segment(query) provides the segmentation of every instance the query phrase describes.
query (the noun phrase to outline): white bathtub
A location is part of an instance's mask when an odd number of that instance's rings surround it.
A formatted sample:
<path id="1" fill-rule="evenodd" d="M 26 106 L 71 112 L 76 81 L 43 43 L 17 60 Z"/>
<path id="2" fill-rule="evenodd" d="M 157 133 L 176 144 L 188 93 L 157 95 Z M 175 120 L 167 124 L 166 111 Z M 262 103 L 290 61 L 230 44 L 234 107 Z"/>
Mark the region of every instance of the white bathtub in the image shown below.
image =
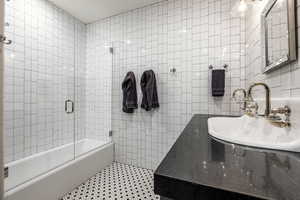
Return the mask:
<path id="1" fill-rule="evenodd" d="M 109 142 L 85 139 L 77 142 L 74 149 L 74 144 L 69 144 L 44 152 L 10 163 L 5 166 L 9 167 L 9 177 L 5 179 L 5 195 L 4 200 L 57 200 L 84 181 L 112 163 L 114 158 L 114 152 L 113 143 Z M 74 157 L 74 150 L 75 152 L 75 160 Z"/>

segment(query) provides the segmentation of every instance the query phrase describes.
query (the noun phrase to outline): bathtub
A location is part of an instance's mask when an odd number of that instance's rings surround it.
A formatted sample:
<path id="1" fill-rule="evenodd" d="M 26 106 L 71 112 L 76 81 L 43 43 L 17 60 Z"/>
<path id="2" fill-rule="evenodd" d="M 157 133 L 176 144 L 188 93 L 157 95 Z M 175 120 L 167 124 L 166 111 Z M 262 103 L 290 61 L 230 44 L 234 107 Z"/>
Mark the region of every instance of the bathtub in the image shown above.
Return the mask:
<path id="1" fill-rule="evenodd" d="M 70 191 L 89 178 L 113 162 L 114 156 L 114 146 L 112 142 L 99 141 L 95 140 L 85 139 L 75 143 L 76 149 L 73 144 L 69 144 L 16 161 L 5 166 L 9 167 L 9 176 L 5 180 L 5 191 L 4 200 L 58 200 L 65 194 Z M 64 162 L 66 164 L 59 165 Z M 74 150 L 75 152 L 75 159 L 74 156 Z M 46 169 L 52 169 L 50 171 Z"/>

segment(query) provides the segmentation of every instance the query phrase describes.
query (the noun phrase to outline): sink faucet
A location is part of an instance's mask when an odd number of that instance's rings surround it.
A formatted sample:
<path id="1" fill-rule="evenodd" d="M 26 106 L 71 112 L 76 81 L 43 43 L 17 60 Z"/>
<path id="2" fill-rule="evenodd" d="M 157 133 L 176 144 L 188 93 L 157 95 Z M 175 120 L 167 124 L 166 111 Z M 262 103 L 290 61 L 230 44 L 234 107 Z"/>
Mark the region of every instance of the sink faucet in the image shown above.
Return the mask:
<path id="1" fill-rule="evenodd" d="M 238 92 L 242 92 L 244 97 L 243 102 L 243 107 L 240 109 L 245 110 L 246 110 L 247 104 L 246 97 L 247 99 L 247 91 L 246 90 L 242 88 L 237 88 L 239 89 L 234 90 L 232 97 L 235 101 L 236 100 L 236 96 Z"/>
<path id="2" fill-rule="evenodd" d="M 265 117 L 268 117 L 269 116 L 271 111 L 270 94 L 270 89 L 268 85 L 264 83 L 254 83 L 253 86 L 252 84 L 248 90 L 248 95 L 247 93 L 248 99 L 253 101 L 252 93 L 252 89 L 257 86 L 263 86 L 265 89 L 266 96 L 265 97 L 266 104 L 265 107 L 266 105 L 265 113 Z"/>
<path id="3" fill-rule="evenodd" d="M 252 91 L 254 87 L 259 86 L 263 86 L 265 90 L 266 95 L 265 99 L 266 103 L 266 107 L 264 117 L 272 124 L 278 127 L 284 128 L 285 127 L 290 127 L 291 125 L 290 119 L 291 111 L 290 107 L 286 105 L 286 106 L 273 109 L 271 107 L 270 93 L 270 89 L 268 85 L 264 83 L 255 83 L 249 87 L 248 92 L 246 92 L 246 90 L 241 88 L 234 90 L 233 95 L 233 99 L 236 100 L 236 94 L 239 92 L 243 92 L 244 96 L 244 105 L 243 109 L 245 114 L 251 117 L 257 116 L 258 106 L 257 102 L 255 102 L 252 96 Z"/>

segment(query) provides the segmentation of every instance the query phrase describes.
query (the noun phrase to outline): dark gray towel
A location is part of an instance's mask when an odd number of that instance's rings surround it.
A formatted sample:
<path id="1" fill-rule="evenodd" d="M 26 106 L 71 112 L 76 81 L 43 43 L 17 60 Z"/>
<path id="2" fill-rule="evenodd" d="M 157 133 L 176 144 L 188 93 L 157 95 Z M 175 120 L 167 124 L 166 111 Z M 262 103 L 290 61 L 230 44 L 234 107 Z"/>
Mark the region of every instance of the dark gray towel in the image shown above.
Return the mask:
<path id="1" fill-rule="evenodd" d="M 149 111 L 155 108 L 157 108 L 159 107 L 159 103 L 157 91 L 157 87 L 155 74 L 153 70 L 149 70 L 144 72 L 141 78 L 141 88 L 143 95 L 141 107 L 147 111 Z"/>
<path id="2" fill-rule="evenodd" d="M 122 107 L 123 112 L 128 113 L 133 113 L 135 108 L 136 109 L 138 108 L 137 101 L 137 94 L 136 85 L 136 81 L 134 73 L 130 71 L 131 72 L 128 72 L 122 84 L 123 98 L 123 109 Z"/>
<path id="3" fill-rule="evenodd" d="M 225 70 L 223 69 L 219 69 L 217 70 L 212 70 L 212 96 L 217 97 L 219 97 L 224 96 L 225 90 Z"/>

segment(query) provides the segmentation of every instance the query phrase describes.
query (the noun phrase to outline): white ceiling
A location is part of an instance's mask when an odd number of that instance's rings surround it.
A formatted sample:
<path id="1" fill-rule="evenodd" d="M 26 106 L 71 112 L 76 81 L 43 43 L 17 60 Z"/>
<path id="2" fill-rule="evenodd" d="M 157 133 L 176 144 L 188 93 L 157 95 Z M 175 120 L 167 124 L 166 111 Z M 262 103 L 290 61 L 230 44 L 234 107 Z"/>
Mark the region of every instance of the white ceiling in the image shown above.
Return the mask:
<path id="1" fill-rule="evenodd" d="M 49 0 L 59 7 L 65 10 L 75 17 L 79 19 L 85 23 L 89 23 L 111 16 L 124 12 L 141 7 L 155 3 L 162 0 Z"/>

